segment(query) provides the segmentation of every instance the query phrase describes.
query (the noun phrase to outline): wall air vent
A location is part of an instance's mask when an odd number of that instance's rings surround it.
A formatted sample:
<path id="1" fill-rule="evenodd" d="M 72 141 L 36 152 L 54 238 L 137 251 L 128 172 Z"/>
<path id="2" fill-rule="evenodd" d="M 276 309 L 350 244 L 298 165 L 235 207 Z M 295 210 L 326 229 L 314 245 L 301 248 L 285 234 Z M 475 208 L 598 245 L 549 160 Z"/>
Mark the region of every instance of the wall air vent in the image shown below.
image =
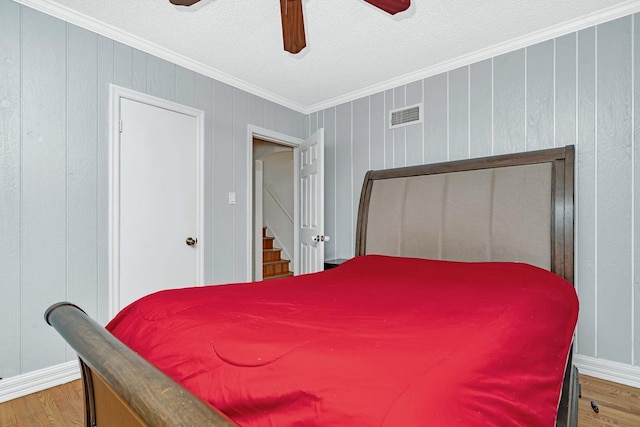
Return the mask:
<path id="1" fill-rule="evenodd" d="M 389 111 L 389 129 L 392 129 L 404 126 L 422 123 L 423 119 L 423 103 L 418 104 Z"/>

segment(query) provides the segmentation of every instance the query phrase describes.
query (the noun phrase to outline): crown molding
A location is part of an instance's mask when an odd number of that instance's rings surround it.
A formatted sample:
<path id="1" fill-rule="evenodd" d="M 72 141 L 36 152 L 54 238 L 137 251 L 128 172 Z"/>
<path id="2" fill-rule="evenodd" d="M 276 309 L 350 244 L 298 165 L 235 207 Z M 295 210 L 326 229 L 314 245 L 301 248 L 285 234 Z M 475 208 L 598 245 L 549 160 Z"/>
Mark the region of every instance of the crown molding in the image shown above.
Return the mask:
<path id="1" fill-rule="evenodd" d="M 311 105 L 304 105 L 198 62 L 151 42 L 63 6 L 44 0 L 13 0 L 16 2 L 96 33 L 145 52 L 268 100 L 303 114 L 309 114 L 364 97 L 475 63 L 600 24 L 640 12 L 640 0 L 630 0 L 607 9 L 580 17 L 530 34 L 446 61 L 386 81 Z"/>
<path id="2" fill-rule="evenodd" d="M 127 32 L 61 5 L 44 0 L 14 0 L 15 2 L 93 32 L 160 58 L 229 85 L 301 113 L 307 114 L 307 110 L 304 106 L 289 99 L 218 70 L 137 36 Z"/>
<path id="3" fill-rule="evenodd" d="M 640 0 L 630 0 L 617 6 L 584 16 L 520 37 L 480 50 L 413 72 L 355 91 L 306 107 L 308 114 L 319 111 L 407 84 L 466 66 L 542 42 L 546 41 L 639 12 L 640 12 Z"/>

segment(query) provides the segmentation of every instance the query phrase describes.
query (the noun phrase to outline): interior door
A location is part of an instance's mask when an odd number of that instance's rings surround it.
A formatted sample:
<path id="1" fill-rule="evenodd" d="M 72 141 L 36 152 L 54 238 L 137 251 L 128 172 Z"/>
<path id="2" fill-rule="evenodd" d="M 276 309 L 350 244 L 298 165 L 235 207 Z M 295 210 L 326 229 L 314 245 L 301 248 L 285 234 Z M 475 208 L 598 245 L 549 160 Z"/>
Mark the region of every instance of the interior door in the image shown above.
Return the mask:
<path id="1" fill-rule="evenodd" d="M 259 160 L 254 160 L 254 183 L 253 187 L 254 207 L 254 217 L 253 221 L 254 225 L 254 243 L 253 241 L 254 250 L 253 273 L 252 280 L 257 281 L 261 281 L 263 277 L 263 219 L 263 161 Z"/>
<path id="2" fill-rule="evenodd" d="M 329 239 L 324 233 L 324 129 L 320 129 L 298 147 L 299 159 L 300 200 L 299 242 L 300 268 L 299 274 L 311 273 L 324 270 L 324 242 Z"/>
<path id="3" fill-rule="evenodd" d="M 200 275 L 198 258 L 202 245 L 202 236 L 197 235 L 198 223 L 198 182 L 200 171 L 198 165 L 198 122 L 197 117 L 126 98 L 120 98 L 119 183 L 119 280 L 116 312 L 140 297 L 163 289 L 198 285 Z"/>

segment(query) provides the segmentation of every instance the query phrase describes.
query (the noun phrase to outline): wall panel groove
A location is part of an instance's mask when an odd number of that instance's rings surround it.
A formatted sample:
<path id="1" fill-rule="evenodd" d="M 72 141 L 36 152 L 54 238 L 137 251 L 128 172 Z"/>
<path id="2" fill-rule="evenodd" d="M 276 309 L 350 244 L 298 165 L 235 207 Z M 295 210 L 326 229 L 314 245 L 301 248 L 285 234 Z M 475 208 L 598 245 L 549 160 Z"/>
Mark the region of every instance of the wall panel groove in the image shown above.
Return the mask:
<path id="1" fill-rule="evenodd" d="M 632 319 L 633 325 L 633 357 L 632 364 L 637 366 L 639 362 L 640 352 L 640 283 L 637 282 L 640 277 L 640 262 L 637 261 L 637 257 L 640 252 L 640 239 L 638 236 L 638 230 L 640 230 L 640 207 L 638 204 L 640 201 L 640 184 L 637 182 L 640 177 L 640 151 L 637 146 L 640 139 L 640 110 L 640 76 L 640 15 L 637 14 L 633 16 L 633 49 L 632 53 L 633 63 L 633 140 L 632 151 L 633 167 L 632 171 L 633 181 L 633 202 L 632 206 L 633 212 L 633 239 L 632 256 L 633 264 L 632 281 L 631 285 L 632 289 L 633 313 Z"/>
<path id="2" fill-rule="evenodd" d="M 2 294 L 0 301 L 0 324 L 16 326 L 9 328 L 0 328 L 0 340 L 3 344 L 3 349 L 0 353 L 0 377 L 7 377 L 20 374 L 21 356 L 21 298 L 22 268 L 21 264 L 22 244 L 21 236 L 22 222 L 22 193 L 21 189 L 22 161 L 21 143 L 22 127 L 21 96 L 22 85 L 21 70 L 22 57 L 21 52 L 21 9 L 15 2 L 0 2 L 0 184 L 2 188 L 0 192 L 0 287 Z"/>

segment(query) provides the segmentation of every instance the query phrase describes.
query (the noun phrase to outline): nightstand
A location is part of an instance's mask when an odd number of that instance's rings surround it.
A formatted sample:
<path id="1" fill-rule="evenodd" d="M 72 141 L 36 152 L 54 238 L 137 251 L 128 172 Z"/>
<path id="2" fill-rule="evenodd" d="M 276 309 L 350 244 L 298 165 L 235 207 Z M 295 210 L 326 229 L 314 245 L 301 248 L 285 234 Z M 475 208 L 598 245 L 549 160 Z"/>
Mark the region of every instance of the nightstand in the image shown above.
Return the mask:
<path id="1" fill-rule="evenodd" d="M 349 259 L 337 258 L 339 259 L 325 260 L 324 265 L 324 270 L 328 270 L 336 267 L 348 260 Z"/>

